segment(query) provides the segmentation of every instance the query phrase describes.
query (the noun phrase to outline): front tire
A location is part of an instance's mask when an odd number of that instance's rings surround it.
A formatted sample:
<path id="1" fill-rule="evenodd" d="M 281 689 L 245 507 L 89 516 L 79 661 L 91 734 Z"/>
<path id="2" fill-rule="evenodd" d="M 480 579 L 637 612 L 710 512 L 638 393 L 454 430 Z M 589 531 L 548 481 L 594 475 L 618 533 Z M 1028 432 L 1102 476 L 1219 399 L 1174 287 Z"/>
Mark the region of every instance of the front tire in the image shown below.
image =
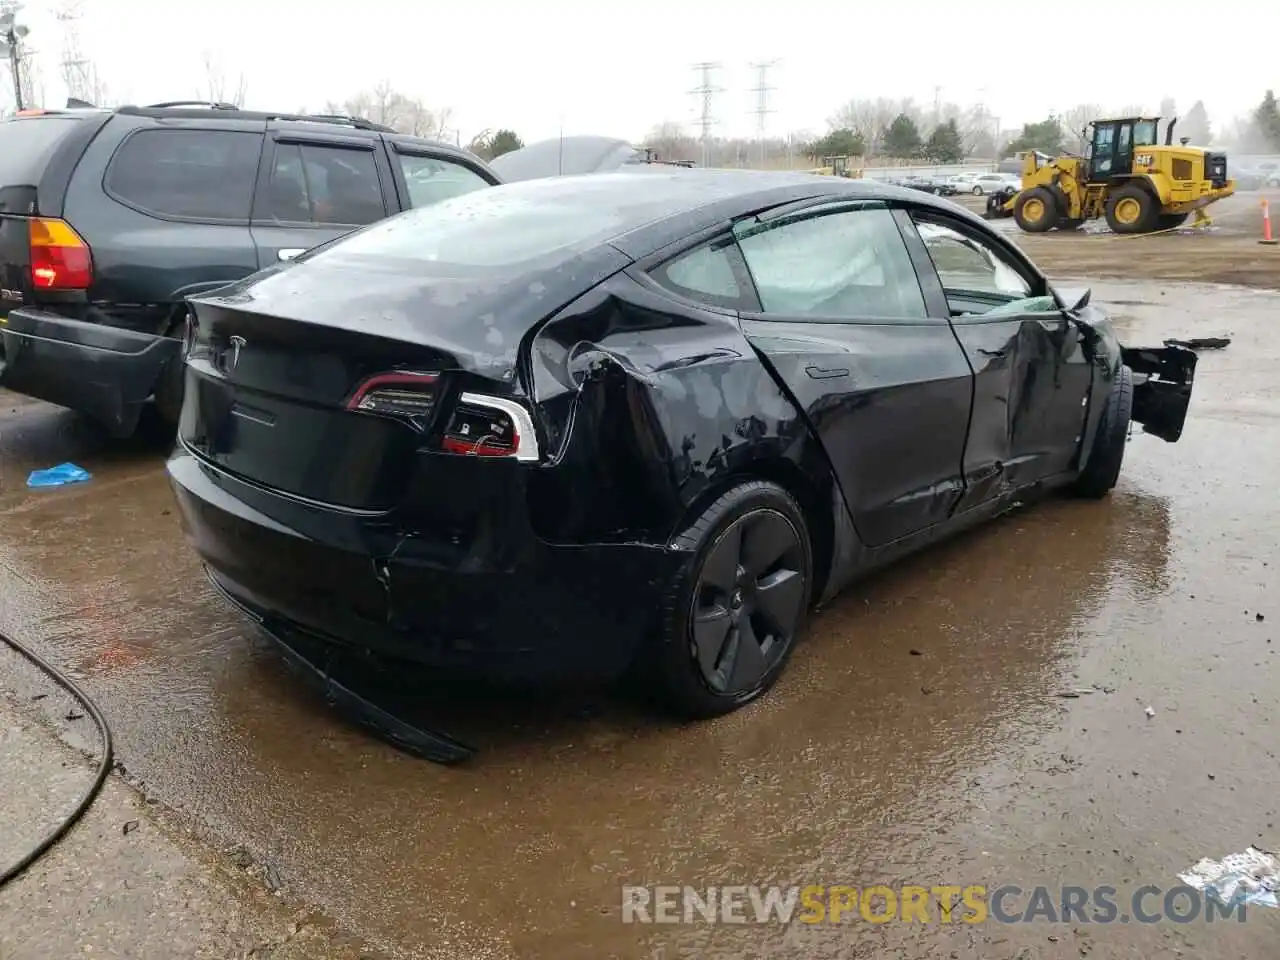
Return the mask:
<path id="1" fill-rule="evenodd" d="M 975 196 L 983 196 L 983 189 L 980 185 L 975 185 L 972 190 L 972 194 Z"/>
<path id="2" fill-rule="evenodd" d="M 1132 184 L 1115 189 L 1107 202 L 1105 213 L 1108 225 L 1115 234 L 1131 234 L 1148 233 L 1155 229 L 1159 216 L 1159 205 L 1150 191 L 1140 186 Z"/>
<path id="3" fill-rule="evenodd" d="M 1117 483 L 1126 448 L 1133 401 L 1132 371 L 1128 366 L 1121 364 L 1115 381 L 1112 385 L 1093 443 L 1089 458 L 1074 484 L 1074 493 L 1078 496 L 1091 499 L 1099 499 L 1106 495 Z"/>
<path id="4" fill-rule="evenodd" d="M 1059 213 L 1056 199 L 1051 191 L 1043 187 L 1036 187 L 1018 194 L 1014 204 L 1013 214 L 1018 225 L 1022 230 L 1032 233 L 1041 233 L 1049 231 L 1059 220 Z"/>
<path id="5" fill-rule="evenodd" d="M 752 480 L 734 487 L 714 501 L 674 542 L 689 555 L 669 586 L 664 604 L 655 678 L 668 707 L 684 718 L 701 719 L 729 713 L 757 699 L 773 685 L 786 666 L 807 618 L 812 578 L 812 548 L 803 515 L 794 499 L 777 484 Z"/>

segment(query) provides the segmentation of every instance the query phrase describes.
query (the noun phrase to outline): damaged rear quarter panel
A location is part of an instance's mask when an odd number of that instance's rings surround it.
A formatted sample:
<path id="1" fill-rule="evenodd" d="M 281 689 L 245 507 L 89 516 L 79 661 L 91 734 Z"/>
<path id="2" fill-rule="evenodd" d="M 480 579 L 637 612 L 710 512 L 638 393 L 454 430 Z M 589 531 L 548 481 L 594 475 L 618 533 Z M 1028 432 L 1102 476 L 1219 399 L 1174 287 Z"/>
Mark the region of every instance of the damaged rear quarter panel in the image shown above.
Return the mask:
<path id="1" fill-rule="evenodd" d="M 775 480 L 791 491 L 807 514 L 820 578 L 830 554 L 833 506 L 831 472 L 825 456 L 803 420 L 741 333 L 736 315 L 671 299 L 621 273 L 568 306 L 537 331 L 530 346 L 530 381 L 551 464 L 531 480 L 531 510 L 540 538 L 559 543 L 638 541 L 665 544 L 706 506 L 732 484 L 750 478 Z"/>

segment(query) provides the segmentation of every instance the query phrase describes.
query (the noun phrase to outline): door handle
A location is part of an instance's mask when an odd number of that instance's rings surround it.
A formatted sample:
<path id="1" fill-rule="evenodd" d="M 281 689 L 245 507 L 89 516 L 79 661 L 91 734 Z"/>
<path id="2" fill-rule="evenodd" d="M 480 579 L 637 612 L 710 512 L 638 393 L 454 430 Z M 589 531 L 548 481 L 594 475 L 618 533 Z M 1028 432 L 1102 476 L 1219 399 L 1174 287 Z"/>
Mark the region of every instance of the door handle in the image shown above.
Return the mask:
<path id="1" fill-rule="evenodd" d="M 277 256 L 279 261 L 288 261 L 292 260 L 306 252 L 306 248 L 286 248 L 278 250 Z"/>
<path id="2" fill-rule="evenodd" d="M 844 377 L 849 375 L 849 370 L 846 368 L 823 368 L 812 365 L 806 366 L 806 372 L 812 379 L 824 379 Z"/>
<path id="3" fill-rule="evenodd" d="M 978 348 L 978 352 L 982 355 L 995 358 L 1006 356 L 1006 350 L 1002 349 L 998 350 L 990 350 L 983 348 Z"/>

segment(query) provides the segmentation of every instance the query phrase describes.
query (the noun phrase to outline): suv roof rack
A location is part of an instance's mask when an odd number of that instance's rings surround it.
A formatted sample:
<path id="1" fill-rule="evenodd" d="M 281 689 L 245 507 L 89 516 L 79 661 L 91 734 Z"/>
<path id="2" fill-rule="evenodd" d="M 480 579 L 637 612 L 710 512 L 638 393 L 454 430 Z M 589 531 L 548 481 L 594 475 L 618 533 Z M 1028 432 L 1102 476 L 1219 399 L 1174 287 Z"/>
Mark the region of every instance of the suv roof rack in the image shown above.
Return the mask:
<path id="1" fill-rule="evenodd" d="M 283 120 L 303 122 L 314 122 L 350 125 L 357 129 L 391 133 L 397 132 L 392 127 L 374 122 L 361 117 L 333 114 L 308 114 L 274 113 L 268 115 L 267 120 Z"/>
<path id="2" fill-rule="evenodd" d="M 201 107 L 216 110 L 240 111 L 240 108 L 233 104 L 225 102 L 200 100 L 179 100 L 177 101 L 169 101 L 146 105 L 143 109 L 164 109 L 182 107 Z"/>
<path id="3" fill-rule="evenodd" d="M 124 106 L 117 108 L 117 112 L 138 115 L 160 115 L 160 111 L 180 111 L 189 116 L 197 116 L 206 111 L 233 113 L 248 120 L 307 122 L 349 126 L 361 130 L 385 133 L 397 133 L 394 128 L 359 117 L 331 114 L 300 114 L 287 112 L 246 110 L 231 103 L 196 100 L 181 100 L 151 104 L 144 106 Z"/>

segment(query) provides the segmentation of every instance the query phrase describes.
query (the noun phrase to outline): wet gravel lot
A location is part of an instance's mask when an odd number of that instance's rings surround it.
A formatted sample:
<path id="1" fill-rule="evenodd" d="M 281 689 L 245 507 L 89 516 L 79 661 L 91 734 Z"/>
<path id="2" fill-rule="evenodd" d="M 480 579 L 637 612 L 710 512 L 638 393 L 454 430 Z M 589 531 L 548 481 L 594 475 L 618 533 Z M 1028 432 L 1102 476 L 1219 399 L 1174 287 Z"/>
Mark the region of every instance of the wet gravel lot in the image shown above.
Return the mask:
<path id="1" fill-rule="evenodd" d="M 1274 730 L 1280 703 L 1280 510 L 1274 489 L 1280 477 L 1280 292 L 1155 281 L 1092 283 L 1126 341 L 1231 334 L 1230 348 L 1202 354 L 1188 428 L 1177 445 L 1135 434 L 1118 489 L 1103 503 L 1052 500 L 1027 507 L 860 584 L 821 614 L 773 695 L 746 711 L 711 723 L 673 727 L 609 690 L 542 696 L 483 689 L 443 689 L 430 677 L 399 674 L 386 695 L 481 748 L 474 763 L 450 770 L 405 757 L 347 724 L 302 687 L 244 621 L 212 593 L 180 535 L 157 445 L 106 443 L 73 415 L 0 392 L 0 627 L 76 673 L 113 723 L 125 776 L 219 851 L 235 845 L 294 902 L 315 906 L 378 953 L 410 957 L 982 957 L 1269 957 L 1280 940 L 1278 912 L 1255 908 L 1242 923 L 916 923 L 627 925 L 621 922 L 622 884 L 854 884 L 1115 886 L 1120 903 L 1144 883 L 1167 889 L 1199 857 L 1280 845 L 1280 742 Z M 27 471 L 67 460 L 91 469 L 91 483 L 50 492 L 25 489 Z M 0 688 L 20 697 L 27 681 L 0 659 Z"/>

